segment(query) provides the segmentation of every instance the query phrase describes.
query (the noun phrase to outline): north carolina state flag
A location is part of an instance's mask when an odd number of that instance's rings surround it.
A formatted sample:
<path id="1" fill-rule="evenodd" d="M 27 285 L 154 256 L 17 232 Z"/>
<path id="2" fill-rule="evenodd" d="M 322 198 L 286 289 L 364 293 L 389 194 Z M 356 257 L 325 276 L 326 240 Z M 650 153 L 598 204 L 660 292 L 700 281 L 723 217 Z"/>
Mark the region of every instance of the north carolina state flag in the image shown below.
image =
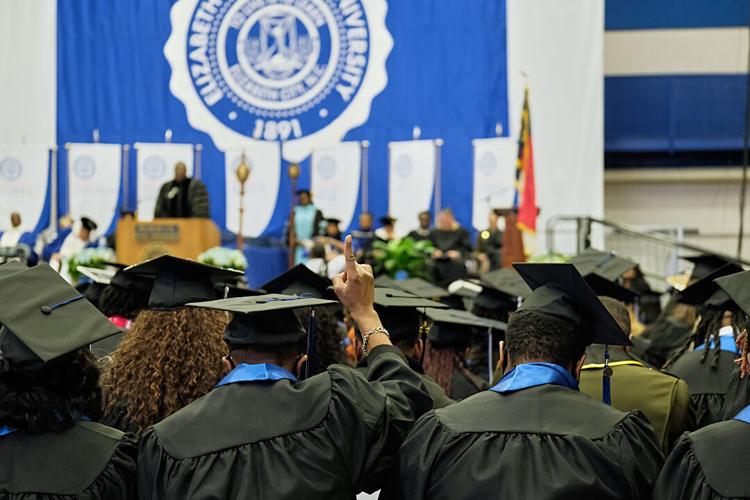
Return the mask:
<path id="1" fill-rule="evenodd" d="M 538 213 L 536 202 L 534 168 L 529 106 L 529 92 L 527 87 L 524 92 L 524 99 L 521 126 L 519 137 L 519 146 L 516 167 L 516 187 L 514 205 L 518 212 L 517 225 L 519 229 L 532 234 L 536 232 L 536 221 Z"/>

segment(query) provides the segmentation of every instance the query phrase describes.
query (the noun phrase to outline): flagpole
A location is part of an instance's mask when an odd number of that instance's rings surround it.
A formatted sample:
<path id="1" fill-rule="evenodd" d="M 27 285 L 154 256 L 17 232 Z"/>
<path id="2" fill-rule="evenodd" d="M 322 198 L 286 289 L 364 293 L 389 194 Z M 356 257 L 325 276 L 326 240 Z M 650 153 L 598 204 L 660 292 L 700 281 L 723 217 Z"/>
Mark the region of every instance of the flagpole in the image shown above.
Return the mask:
<path id="1" fill-rule="evenodd" d="M 442 209 L 442 196 L 441 187 L 442 183 L 441 174 L 442 170 L 441 159 L 441 149 L 444 142 L 441 138 L 434 139 L 435 155 L 435 174 L 434 195 L 435 217 Z"/>

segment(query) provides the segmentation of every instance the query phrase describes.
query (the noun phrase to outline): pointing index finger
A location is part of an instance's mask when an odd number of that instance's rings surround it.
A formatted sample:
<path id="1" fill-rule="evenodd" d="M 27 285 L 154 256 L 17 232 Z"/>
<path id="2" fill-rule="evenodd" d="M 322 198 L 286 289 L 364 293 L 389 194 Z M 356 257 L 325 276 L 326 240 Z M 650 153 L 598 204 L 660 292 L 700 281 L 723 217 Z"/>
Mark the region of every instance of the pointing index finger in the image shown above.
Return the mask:
<path id="1" fill-rule="evenodd" d="M 348 277 L 353 277 L 356 273 L 356 261 L 353 253 L 352 246 L 352 239 L 351 235 L 347 235 L 345 239 L 345 246 L 344 250 L 345 262 L 345 269 Z"/>

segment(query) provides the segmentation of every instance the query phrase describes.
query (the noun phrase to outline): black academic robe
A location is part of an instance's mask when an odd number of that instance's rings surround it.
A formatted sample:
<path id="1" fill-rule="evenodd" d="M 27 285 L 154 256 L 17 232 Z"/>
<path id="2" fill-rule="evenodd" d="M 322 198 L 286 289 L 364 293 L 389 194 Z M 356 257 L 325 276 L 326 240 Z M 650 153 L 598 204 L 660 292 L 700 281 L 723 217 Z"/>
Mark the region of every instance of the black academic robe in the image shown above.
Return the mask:
<path id="1" fill-rule="evenodd" d="M 330 366 L 326 372 L 294 385 L 287 380 L 237 383 L 221 386 L 147 430 L 142 439 L 139 457 L 138 491 L 141 500 L 156 498 L 282 499 L 354 499 L 357 492 L 379 490 L 387 471 L 393 466 L 397 450 L 416 419 L 431 407 L 432 401 L 418 375 L 409 368 L 403 354 L 395 347 L 381 346 L 372 350 L 368 358 L 369 368 L 367 378 L 356 370 L 339 365 Z"/>
<path id="2" fill-rule="evenodd" d="M 692 326 L 683 324 L 675 321 L 669 318 L 662 318 L 645 330 L 641 336 L 635 337 L 633 350 L 635 354 L 653 366 L 660 367 L 664 365 L 672 356 L 675 352 L 687 342 L 691 334 Z"/>
<path id="3" fill-rule="evenodd" d="M 93 422 L 81 422 L 66 431 L 34 434 L 19 431 L 0 437 L 0 499 L 91 499 L 114 500 L 136 498 L 136 467 L 137 441 L 135 437 Z"/>
<path id="4" fill-rule="evenodd" d="M 662 453 L 647 419 L 639 412 L 624 413 L 570 389 L 554 385 L 542 385 L 504 395 L 487 391 L 445 408 L 429 412 L 419 420 L 400 450 L 400 490 L 403 499 L 457 500 L 496 499 L 635 499 L 648 498 L 663 461 Z"/>
<path id="5" fill-rule="evenodd" d="M 496 229 L 483 231 L 477 236 L 476 247 L 477 252 L 485 254 L 490 258 L 490 269 L 492 270 L 500 268 L 502 264 L 502 260 L 501 255 L 503 243 L 503 231 Z"/>
<path id="6" fill-rule="evenodd" d="M 711 368 L 714 351 L 709 352 L 705 361 L 701 363 L 704 350 L 687 352 L 682 356 L 666 371 L 684 380 L 688 384 L 696 418 L 696 425 L 698 429 L 722 420 L 722 408 L 732 375 L 736 354 L 729 351 L 721 350 L 718 365 L 715 369 Z"/>
<path id="7" fill-rule="evenodd" d="M 454 403 L 455 401 L 449 398 L 441 386 L 436 383 L 433 379 L 425 374 L 422 365 L 417 361 L 410 357 L 406 357 L 407 361 L 411 369 L 417 373 L 418 373 L 425 387 L 433 400 L 433 404 L 432 408 L 441 408 Z M 361 372 L 366 376 L 368 372 L 367 359 L 363 358 L 359 363 L 356 369 Z"/>
<path id="8" fill-rule="evenodd" d="M 747 471 L 747 457 L 750 457 L 750 424 L 735 420 L 730 420 L 711 425 L 695 432 L 683 435 L 666 461 L 655 488 L 653 498 L 657 500 L 683 499 L 700 500 L 738 498 L 750 498 L 750 483 Z"/>
<path id="9" fill-rule="evenodd" d="M 728 387 L 721 413 L 721 420 L 728 420 L 733 418 L 743 409 L 750 404 L 750 375 L 740 379 L 739 366 L 735 366 L 732 370 Z"/>
<path id="10" fill-rule="evenodd" d="M 436 283 L 442 286 L 447 285 L 456 280 L 464 278 L 468 276 L 463 259 L 472 250 L 469 232 L 463 228 L 458 228 L 454 230 L 442 230 L 434 229 L 430 234 L 430 239 L 434 246 L 445 253 L 452 250 L 458 251 L 462 254 L 462 258 L 458 260 L 452 260 L 446 256 L 435 261 L 435 266 L 434 270 Z"/>

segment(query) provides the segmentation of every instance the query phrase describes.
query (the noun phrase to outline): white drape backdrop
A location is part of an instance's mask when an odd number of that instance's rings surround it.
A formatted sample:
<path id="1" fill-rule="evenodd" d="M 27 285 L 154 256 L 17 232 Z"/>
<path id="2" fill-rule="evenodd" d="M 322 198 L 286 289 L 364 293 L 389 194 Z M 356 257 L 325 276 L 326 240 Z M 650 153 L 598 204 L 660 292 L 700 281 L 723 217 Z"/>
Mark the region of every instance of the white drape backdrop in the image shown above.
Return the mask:
<path id="1" fill-rule="evenodd" d="M 244 151 L 247 165 L 252 169 L 245 187 L 243 231 L 243 236 L 250 237 L 260 236 L 270 221 L 275 209 L 278 195 L 281 172 L 281 157 L 278 144 L 272 143 L 258 143 L 246 148 L 237 147 L 228 149 L 225 153 L 226 217 L 226 225 L 229 230 L 236 233 L 239 227 L 240 185 L 236 177 L 236 170 Z"/>
<path id="2" fill-rule="evenodd" d="M 187 166 L 188 176 L 192 176 L 194 168 L 194 150 L 192 144 L 152 143 L 137 143 L 135 146 L 137 158 L 137 209 L 138 219 L 142 221 L 149 221 L 153 220 L 155 206 L 159 191 L 162 185 L 174 178 L 174 167 L 178 162 L 182 162 Z"/>
<path id="3" fill-rule="evenodd" d="M 357 205 L 361 173 L 361 161 L 362 155 L 360 142 L 343 142 L 335 146 L 314 149 L 312 153 L 311 188 L 315 204 L 327 218 L 336 218 L 341 220 L 340 226 L 343 231 L 350 226 Z"/>
<path id="4" fill-rule="evenodd" d="M 433 140 L 423 140 L 419 141 L 402 141 L 389 143 L 389 215 L 397 219 L 396 227 L 399 234 L 403 235 L 418 227 L 418 216 L 419 212 L 429 209 L 433 198 L 436 163 L 436 147 Z"/>
<path id="5" fill-rule="evenodd" d="M 121 185 L 122 159 L 122 146 L 118 144 L 96 144 L 72 143 L 67 145 L 67 165 L 69 193 L 69 214 L 76 220 L 83 216 L 90 218 L 98 225 L 98 234 L 104 234 L 114 228 L 113 224 L 118 206 L 118 201 Z"/>
<path id="6" fill-rule="evenodd" d="M 474 189 L 472 222 L 475 229 L 480 230 L 487 229 L 489 211 L 494 208 L 512 208 L 515 189 L 515 164 L 511 160 L 517 151 L 517 146 L 515 142 L 506 138 L 490 138 L 473 140 Z"/>
<path id="7" fill-rule="evenodd" d="M 8 146 L 0 145 L 0 232 L 10 227 L 9 217 L 12 212 L 18 212 L 21 216 L 23 230 L 28 231 L 34 230 L 42 214 L 47 193 L 49 169 L 49 151 L 47 147 L 21 146 Z"/>

